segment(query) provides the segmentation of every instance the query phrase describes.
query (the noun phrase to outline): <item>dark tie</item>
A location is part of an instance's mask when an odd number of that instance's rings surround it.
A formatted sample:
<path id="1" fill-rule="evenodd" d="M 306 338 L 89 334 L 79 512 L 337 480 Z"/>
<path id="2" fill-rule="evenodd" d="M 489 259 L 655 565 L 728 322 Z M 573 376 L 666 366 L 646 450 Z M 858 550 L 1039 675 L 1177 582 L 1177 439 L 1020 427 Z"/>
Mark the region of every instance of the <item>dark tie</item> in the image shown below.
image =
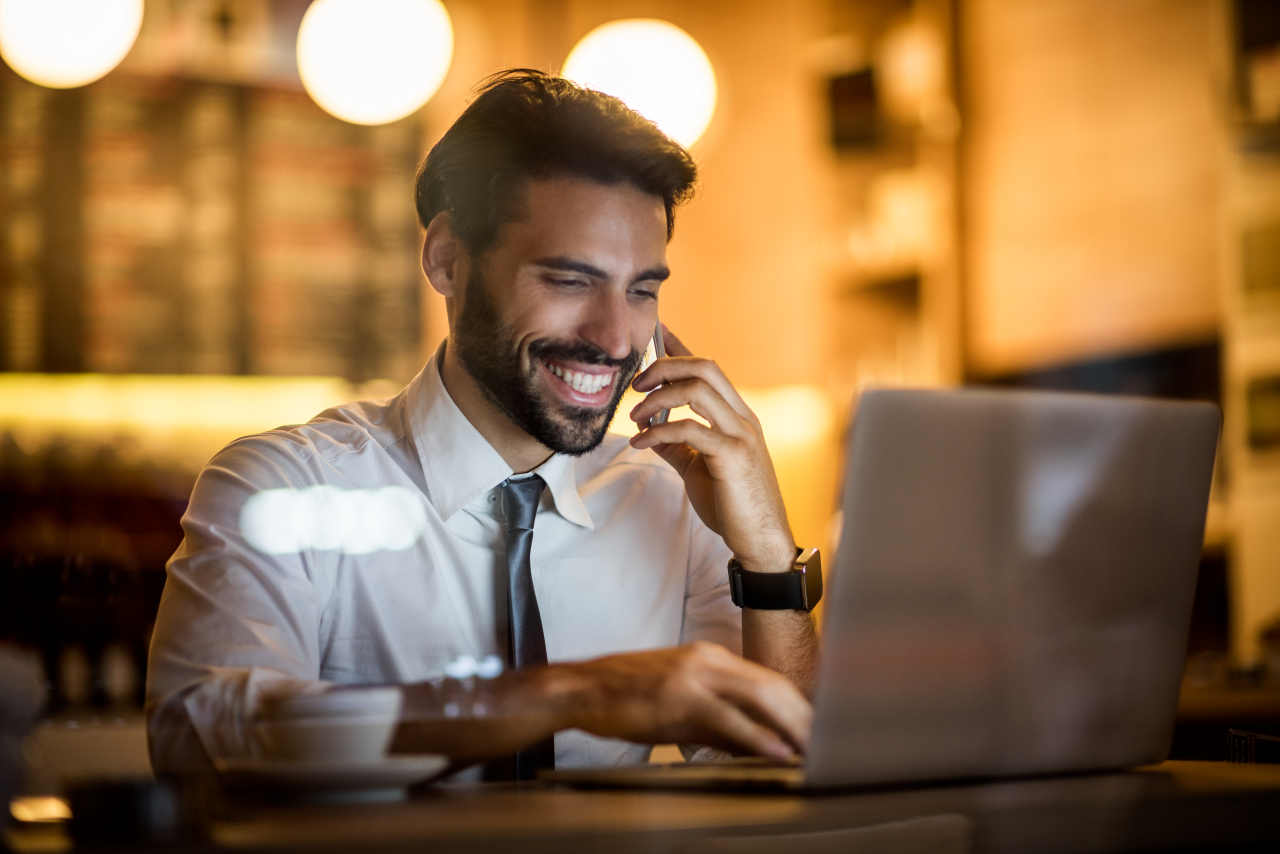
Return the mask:
<path id="1" fill-rule="evenodd" d="M 534 523 L 539 502 L 546 484 L 538 475 L 526 479 L 506 481 L 502 486 L 503 507 L 507 525 L 506 542 L 507 590 L 507 659 L 510 667 L 520 669 L 548 664 L 543 626 L 532 580 L 530 559 Z M 554 738 L 549 738 L 540 743 L 516 752 L 514 759 L 514 774 L 507 779 L 526 780 L 536 779 L 539 768 L 554 768 Z"/>

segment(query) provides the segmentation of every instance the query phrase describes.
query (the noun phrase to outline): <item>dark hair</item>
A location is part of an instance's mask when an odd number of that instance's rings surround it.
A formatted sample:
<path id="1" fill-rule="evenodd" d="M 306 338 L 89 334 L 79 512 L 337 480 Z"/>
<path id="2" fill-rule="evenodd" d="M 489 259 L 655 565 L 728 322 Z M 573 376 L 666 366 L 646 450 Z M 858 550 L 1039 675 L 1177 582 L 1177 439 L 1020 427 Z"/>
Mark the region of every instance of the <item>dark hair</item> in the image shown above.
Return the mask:
<path id="1" fill-rule="evenodd" d="M 416 176 L 415 203 L 420 221 L 425 228 L 439 212 L 451 211 L 454 230 L 473 253 L 480 254 L 492 245 L 501 226 L 519 216 L 519 194 L 525 179 L 571 175 L 611 184 L 627 181 L 642 191 L 664 199 L 669 240 L 674 230 L 674 207 L 691 197 L 697 170 L 690 153 L 617 98 L 584 88 L 564 78 L 528 69 L 515 69 L 494 74 L 481 84 L 479 94 L 425 157 Z"/>

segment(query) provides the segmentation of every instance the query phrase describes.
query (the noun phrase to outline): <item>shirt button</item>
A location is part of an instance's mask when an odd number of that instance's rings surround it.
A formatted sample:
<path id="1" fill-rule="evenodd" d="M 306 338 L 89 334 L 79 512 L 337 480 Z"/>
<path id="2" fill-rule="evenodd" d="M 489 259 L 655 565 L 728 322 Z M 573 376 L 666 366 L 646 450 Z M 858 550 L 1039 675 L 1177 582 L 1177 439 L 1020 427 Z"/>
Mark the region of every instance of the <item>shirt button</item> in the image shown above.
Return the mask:
<path id="1" fill-rule="evenodd" d="M 491 492 L 488 497 L 488 501 L 491 503 L 496 503 L 499 497 L 494 493 Z"/>

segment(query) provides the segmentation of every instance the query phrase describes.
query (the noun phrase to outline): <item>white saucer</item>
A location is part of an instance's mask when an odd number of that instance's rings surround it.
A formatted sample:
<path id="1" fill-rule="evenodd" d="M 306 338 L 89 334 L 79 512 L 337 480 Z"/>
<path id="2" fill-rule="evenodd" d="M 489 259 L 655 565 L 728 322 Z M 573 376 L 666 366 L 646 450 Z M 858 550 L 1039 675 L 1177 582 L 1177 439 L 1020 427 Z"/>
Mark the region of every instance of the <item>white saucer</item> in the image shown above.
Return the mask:
<path id="1" fill-rule="evenodd" d="M 278 760 L 261 758 L 219 759 L 214 764 L 225 782 L 231 787 L 253 787 L 276 789 L 311 801 L 383 801 L 403 798 L 406 787 L 428 780 L 444 771 L 449 763 L 448 757 L 437 755 L 392 755 L 370 762 L 362 763 L 301 760 Z"/>

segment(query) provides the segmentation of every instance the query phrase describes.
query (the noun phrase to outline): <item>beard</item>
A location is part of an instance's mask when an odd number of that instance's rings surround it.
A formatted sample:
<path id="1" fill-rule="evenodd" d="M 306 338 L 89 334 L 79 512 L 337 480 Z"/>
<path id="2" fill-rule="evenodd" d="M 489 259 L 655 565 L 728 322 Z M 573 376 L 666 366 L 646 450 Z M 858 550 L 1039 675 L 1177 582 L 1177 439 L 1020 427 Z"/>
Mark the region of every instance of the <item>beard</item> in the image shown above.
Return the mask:
<path id="1" fill-rule="evenodd" d="M 574 456 L 584 455 L 600 445 L 617 410 L 622 397 L 641 364 L 644 352 L 634 349 L 623 359 L 613 359 L 601 348 L 589 342 L 539 338 L 530 343 L 523 357 L 512 329 L 501 322 L 477 267 L 473 269 L 452 341 L 464 370 L 474 379 L 486 398 L 525 432 L 554 452 Z M 595 408 L 570 405 L 541 388 L 538 379 L 539 360 L 574 362 L 618 368 L 611 397 L 606 407 Z"/>

